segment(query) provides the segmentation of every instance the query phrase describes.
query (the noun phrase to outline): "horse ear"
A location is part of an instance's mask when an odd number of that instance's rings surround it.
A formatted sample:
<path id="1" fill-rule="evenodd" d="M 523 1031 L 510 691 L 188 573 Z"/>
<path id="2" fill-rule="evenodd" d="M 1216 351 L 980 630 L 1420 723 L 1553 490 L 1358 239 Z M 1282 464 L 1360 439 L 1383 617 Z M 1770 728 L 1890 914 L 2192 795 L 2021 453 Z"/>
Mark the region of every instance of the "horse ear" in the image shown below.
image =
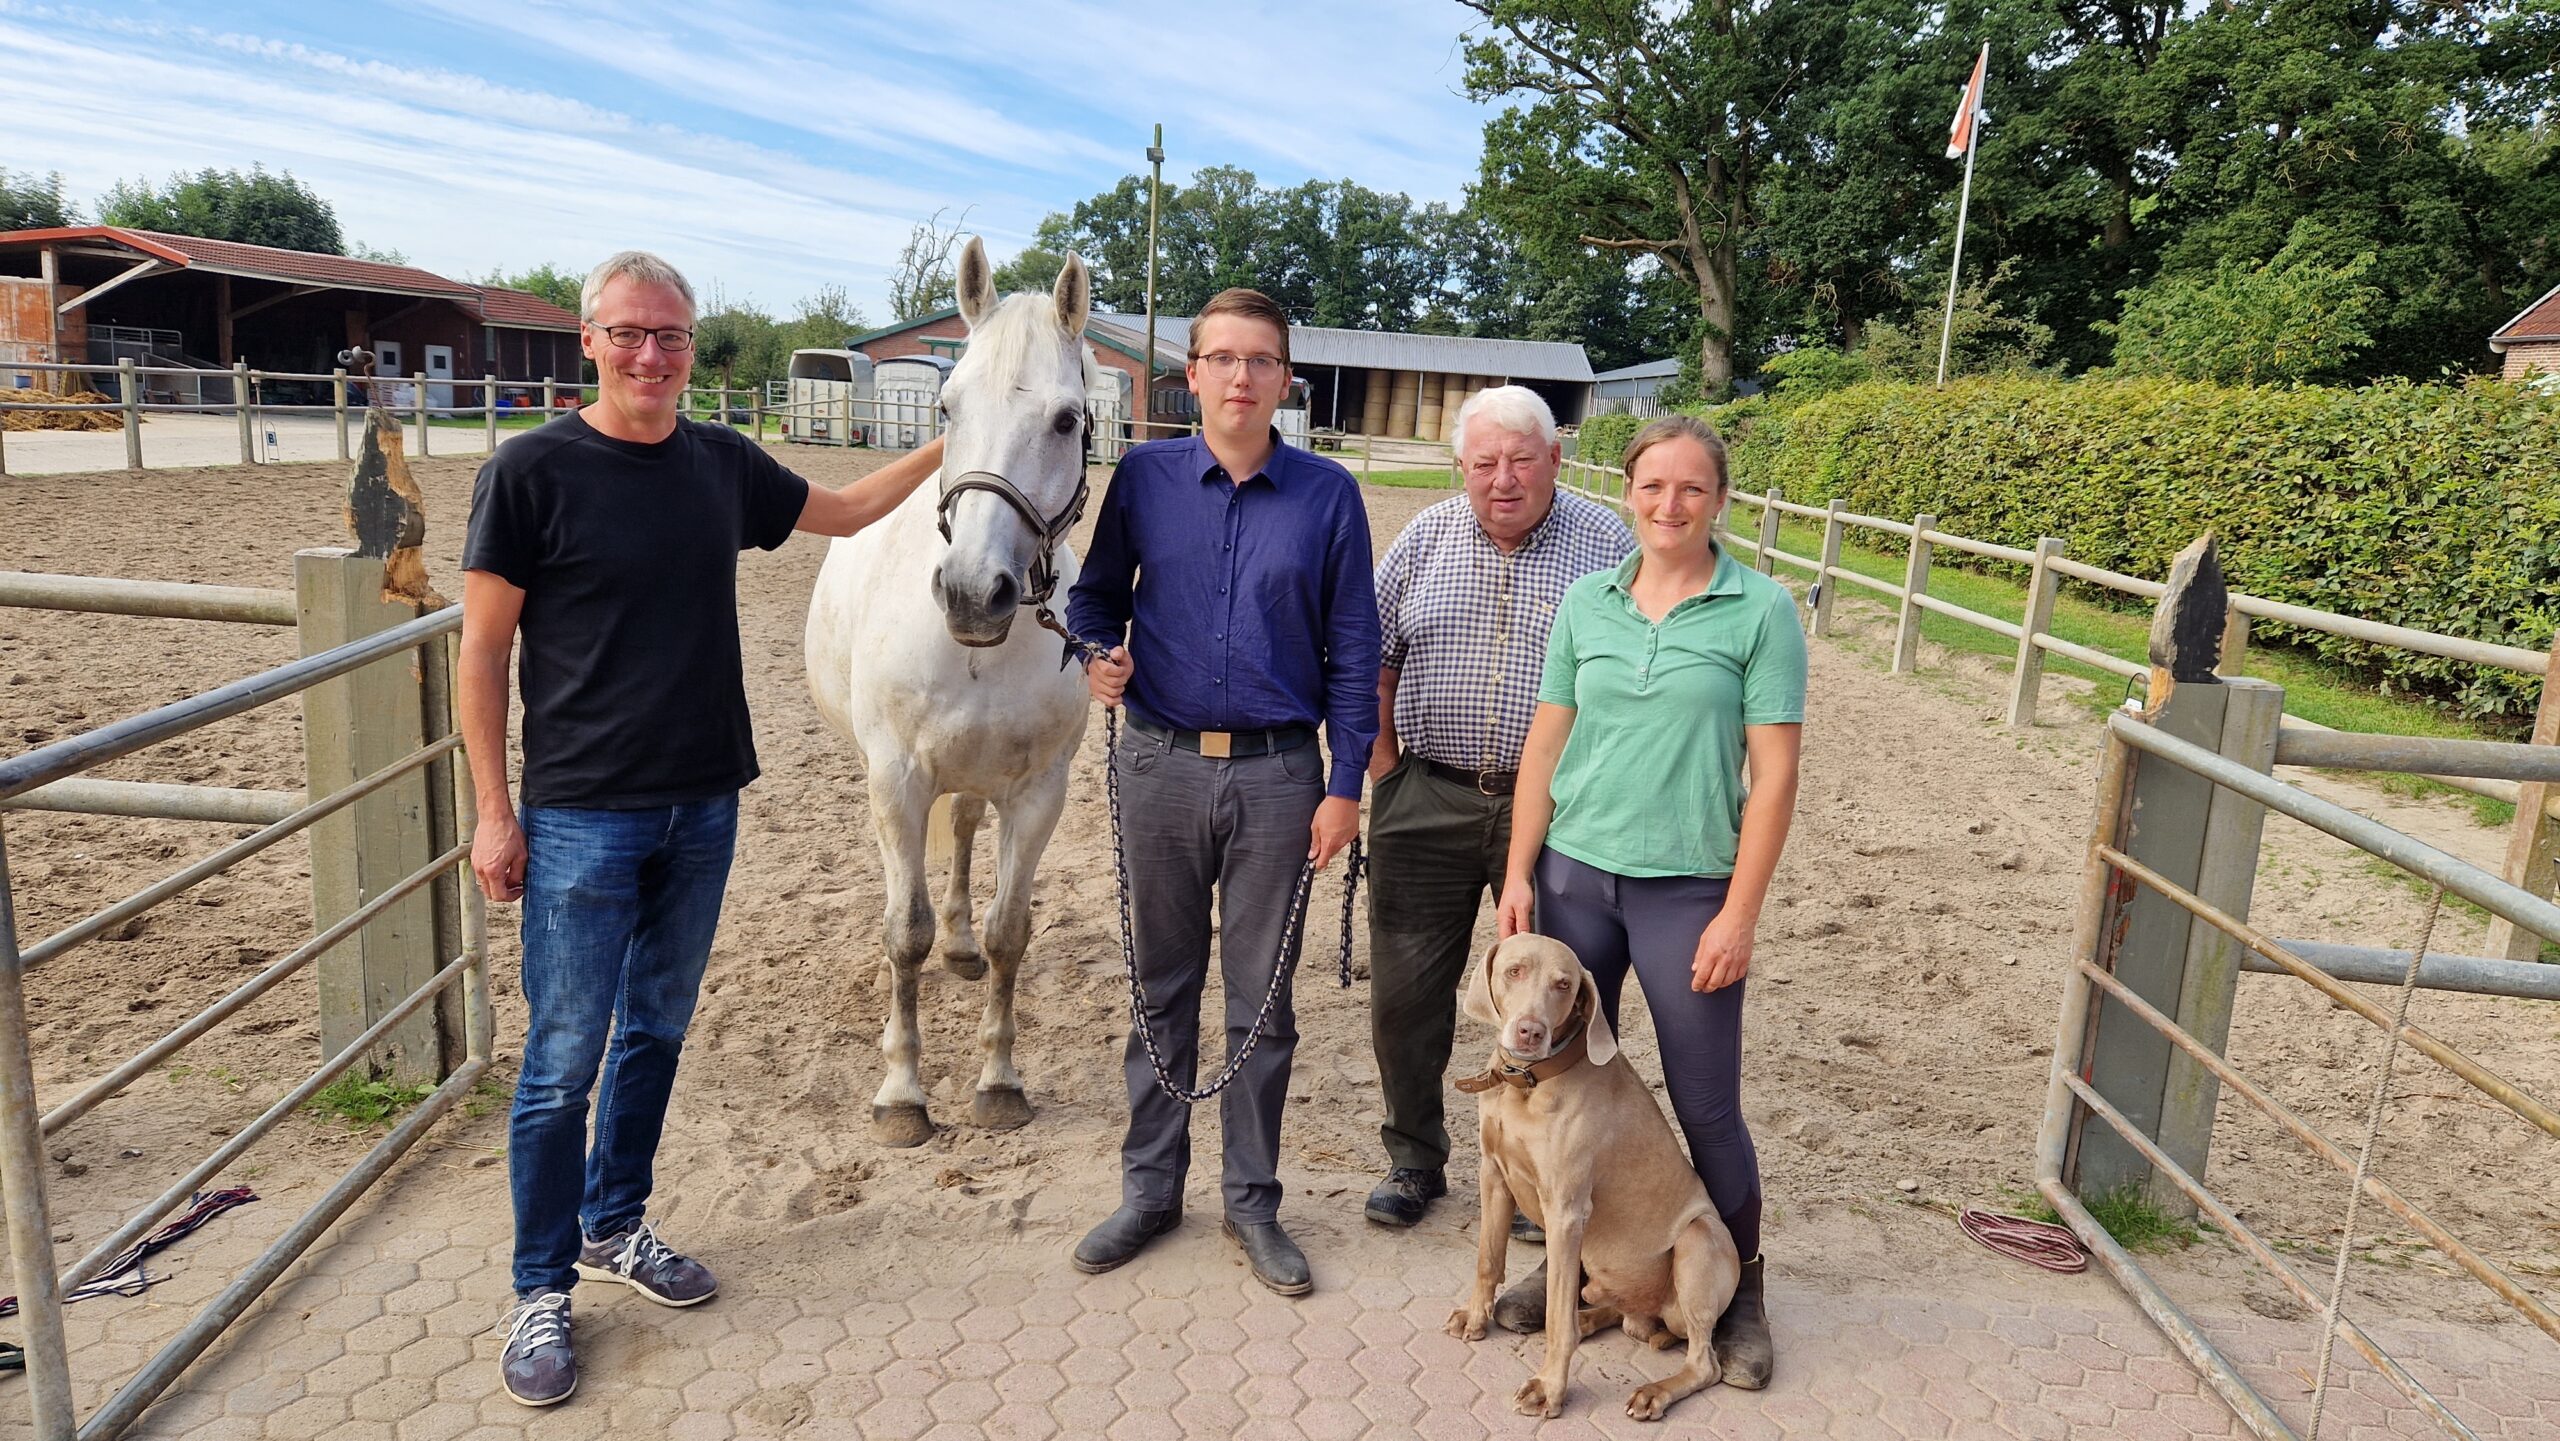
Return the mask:
<path id="1" fill-rule="evenodd" d="M 1063 330 L 1071 337 L 1081 336 L 1085 328 L 1091 301 L 1089 273 L 1085 264 L 1077 254 L 1070 252 L 1065 258 L 1053 290 L 1058 320 Z"/>
<path id="2" fill-rule="evenodd" d="M 963 251 L 956 275 L 956 300 L 962 319 L 972 330 L 993 310 L 998 299 L 991 270 L 981 238 L 972 236 Z"/>

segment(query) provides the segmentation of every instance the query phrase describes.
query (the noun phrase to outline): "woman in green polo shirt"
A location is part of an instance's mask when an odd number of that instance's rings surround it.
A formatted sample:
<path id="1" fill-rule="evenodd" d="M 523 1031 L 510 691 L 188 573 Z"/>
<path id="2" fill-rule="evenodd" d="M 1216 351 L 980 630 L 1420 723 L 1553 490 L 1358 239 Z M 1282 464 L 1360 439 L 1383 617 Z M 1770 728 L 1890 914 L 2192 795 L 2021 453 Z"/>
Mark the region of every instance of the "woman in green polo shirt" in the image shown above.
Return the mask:
<path id="1" fill-rule="evenodd" d="M 1727 1383 L 1764 1386 L 1772 1369 L 1759 1244 L 1762 1186 L 1739 1101 L 1743 997 L 1755 930 L 1795 807 L 1807 654 L 1792 594 L 1715 545 L 1712 533 L 1728 492 L 1723 443 L 1706 422 L 1675 414 L 1650 423 L 1630 443 L 1623 462 L 1638 552 L 1617 568 L 1588 575 L 1569 588 L 1554 617 L 1537 709 L 1520 764 L 1500 928 L 1504 936 L 1531 929 L 1569 944 L 1593 976 L 1613 1027 L 1624 977 L 1634 967 L 1656 1028 L 1667 1090 L 1694 1164 L 1744 1260 L 1741 1284 L 1713 1339 Z"/>

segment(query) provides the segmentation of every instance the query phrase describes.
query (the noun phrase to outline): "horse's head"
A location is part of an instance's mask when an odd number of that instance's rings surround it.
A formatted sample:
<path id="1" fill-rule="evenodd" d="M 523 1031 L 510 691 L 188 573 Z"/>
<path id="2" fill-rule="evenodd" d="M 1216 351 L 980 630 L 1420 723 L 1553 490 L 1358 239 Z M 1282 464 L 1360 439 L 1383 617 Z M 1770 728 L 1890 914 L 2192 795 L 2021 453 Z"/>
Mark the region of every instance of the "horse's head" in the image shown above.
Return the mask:
<path id="1" fill-rule="evenodd" d="M 1043 587 L 1054 584 L 1054 553 L 1084 504 L 1088 380 L 1082 339 L 1090 303 L 1090 282 L 1084 262 L 1070 253 L 1049 296 L 1025 294 L 999 299 L 982 243 L 972 237 L 963 253 L 956 277 L 958 306 L 971 342 L 941 391 L 947 438 L 942 473 L 941 520 L 947 547 L 931 583 L 951 634 L 961 644 L 990 647 L 1004 641 L 1021 606 L 1044 600 Z"/>

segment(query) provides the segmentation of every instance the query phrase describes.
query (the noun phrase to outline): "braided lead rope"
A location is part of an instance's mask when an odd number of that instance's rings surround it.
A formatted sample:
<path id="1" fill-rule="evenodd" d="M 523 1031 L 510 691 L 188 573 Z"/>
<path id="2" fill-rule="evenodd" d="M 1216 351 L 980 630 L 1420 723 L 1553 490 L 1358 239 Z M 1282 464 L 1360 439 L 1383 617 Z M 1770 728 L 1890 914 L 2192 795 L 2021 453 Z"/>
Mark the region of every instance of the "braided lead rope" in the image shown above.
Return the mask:
<path id="1" fill-rule="evenodd" d="M 1967 1205 L 1958 1212 L 1959 1229 L 1967 1236 L 1996 1253 L 2060 1274 L 2084 1272 L 2089 1256 L 2069 1228 L 2024 1217 Z"/>
<path id="2" fill-rule="evenodd" d="M 2392 1026 L 2388 1035 L 2344 1216 L 2329 1298 L 2325 1307 L 2318 1367 L 2315 1375 L 2309 1436 L 2318 1441 L 2331 1375 L 2335 1341 L 2350 1260 L 2354 1247 L 2358 1213 L 2388 1100 L 2395 1063 L 2425 954 L 2430 950 L 2443 906 L 2444 887 L 2436 887 L 2420 943 L 2414 951 L 2399 991 Z"/>

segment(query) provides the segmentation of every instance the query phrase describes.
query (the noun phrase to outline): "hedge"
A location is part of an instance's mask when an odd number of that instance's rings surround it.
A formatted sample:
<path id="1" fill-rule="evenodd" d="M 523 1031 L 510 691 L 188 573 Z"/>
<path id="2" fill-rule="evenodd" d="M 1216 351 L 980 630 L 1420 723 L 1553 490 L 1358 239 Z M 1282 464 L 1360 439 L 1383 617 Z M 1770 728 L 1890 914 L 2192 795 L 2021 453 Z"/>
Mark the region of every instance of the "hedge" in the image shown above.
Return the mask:
<path id="1" fill-rule="evenodd" d="M 1817 505 L 1838 497 L 1856 512 L 1899 519 L 1929 511 L 1951 533 L 2028 548 L 2042 535 L 2062 537 L 2073 560 L 2154 579 L 2199 531 L 2213 530 L 2229 584 L 2267 599 L 2538 650 L 2549 648 L 2560 613 L 2560 406 L 2505 385 L 2250 388 L 2170 381 L 2018 378 L 1962 382 L 1944 390 L 1879 382 L 1854 386 L 1779 412 L 1749 400 L 1711 412 L 1734 440 L 1734 483 L 1755 491 L 1775 483 L 1789 499 Z M 2424 694 L 2478 719 L 2530 720 L 2541 689 L 2536 678 L 2309 632 L 2285 637 L 2361 669 L 2389 688 Z"/>

